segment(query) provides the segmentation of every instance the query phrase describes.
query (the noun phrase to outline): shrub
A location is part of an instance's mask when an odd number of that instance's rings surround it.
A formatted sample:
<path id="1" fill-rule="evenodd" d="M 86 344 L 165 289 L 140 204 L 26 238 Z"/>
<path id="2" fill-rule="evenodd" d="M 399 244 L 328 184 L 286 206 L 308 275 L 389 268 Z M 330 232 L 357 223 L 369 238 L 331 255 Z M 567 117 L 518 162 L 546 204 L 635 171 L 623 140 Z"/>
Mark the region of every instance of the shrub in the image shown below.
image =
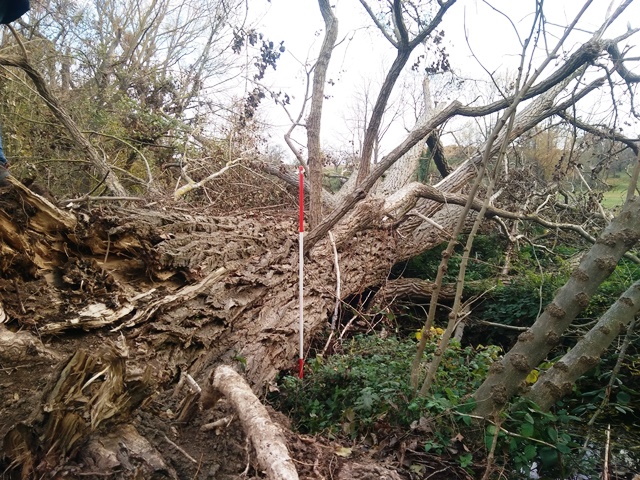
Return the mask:
<path id="1" fill-rule="evenodd" d="M 376 336 L 359 336 L 353 338 L 347 346 L 343 354 L 337 354 L 325 359 L 319 356 L 309 363 L 303 380 L 289 376 L 282 378 L 278 394 L 272 397 L 273 403 L 292 418 L 300 431 L 310 433 L 325 431 L 336 433 L 341 432 L 352 436 L 365 435 L 380 425 L 406 427 L 421 417 L 436 417 L 454 407 L 460 406 L 484 378 L 491 363 L 498 355 L 498 347 L 462 348 L 457 342 L 447 349 L 434 389 L 428 398 L 415 398 L 409 381 L 411 363 L 415 354 L 416 346 L 414 339 L 400 339 L 393 337 L 382 339 Z M 436 347 L 433 342 L 424 354 L 430 357 Z"/>

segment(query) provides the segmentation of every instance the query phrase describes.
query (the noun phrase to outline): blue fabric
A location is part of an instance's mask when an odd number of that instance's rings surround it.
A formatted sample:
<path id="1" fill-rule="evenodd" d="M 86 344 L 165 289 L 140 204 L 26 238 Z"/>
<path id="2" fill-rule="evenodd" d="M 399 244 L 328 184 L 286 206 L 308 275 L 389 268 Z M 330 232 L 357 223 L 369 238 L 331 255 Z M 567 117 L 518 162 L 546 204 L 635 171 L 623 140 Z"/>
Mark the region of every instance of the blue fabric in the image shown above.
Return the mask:
<path id="1" fill-rule="evenodd" d="M 4 166 L 3 167 L 7 165 L 7 160 L 5 156 L 4 155 L 2 144 L 2 135 L 1 126 L 0 129 L 0 166 Z"/>
<path id="2" fill-rule="evenodd" d="M 25 13 L 30 9 L 29 0 L 0 0 L 0 24 L 7 24 L 17 19 Z"/>

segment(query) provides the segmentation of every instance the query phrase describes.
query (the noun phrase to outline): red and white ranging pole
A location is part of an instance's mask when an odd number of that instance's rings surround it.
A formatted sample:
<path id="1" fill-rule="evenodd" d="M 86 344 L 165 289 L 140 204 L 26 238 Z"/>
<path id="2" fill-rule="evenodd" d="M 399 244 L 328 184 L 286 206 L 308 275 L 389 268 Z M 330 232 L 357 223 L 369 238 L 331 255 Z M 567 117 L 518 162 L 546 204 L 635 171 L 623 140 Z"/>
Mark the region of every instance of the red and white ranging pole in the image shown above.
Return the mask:
<path id="1" fill-rule="evenodd" d="M 299 165 L 299 378 L 302 379 L 304 375 L 304 336 L 303 287 L 304 263 L 303 259 L 304 223 L 304 167 Z"/>

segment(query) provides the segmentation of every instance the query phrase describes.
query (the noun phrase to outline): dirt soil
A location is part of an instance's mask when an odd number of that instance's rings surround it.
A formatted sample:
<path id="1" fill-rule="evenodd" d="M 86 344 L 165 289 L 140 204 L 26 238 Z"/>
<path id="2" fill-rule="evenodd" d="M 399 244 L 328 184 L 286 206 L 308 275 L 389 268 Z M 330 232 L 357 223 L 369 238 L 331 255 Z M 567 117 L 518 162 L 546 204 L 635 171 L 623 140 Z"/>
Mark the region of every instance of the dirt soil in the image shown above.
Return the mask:
<path id="1" fill-rule="evenodd" d="M 175 378 L 161 378 L 158 371 L 154 390 L 135 411 L 89 433 L 83 442 L 72 447 L 70 451 L 60 452 L 54 462 L 40 447 L 33 450 L 42 457 L 34 460 L 33 471 L 25 477 L 17 470 L 11 470 L 11 462 L 15 460 L 15 448 L 8 435 L 4 438 L 3 478 L 152 478 L 211 479 L 265 478 L 255 460 L 255 455 L 233 411 L 224 399 L 218 401 L 214 407 L 205 410 L 200 407 L 188 421 L 181 421 L 179 413 L 190 395 L 189 389 Z M 283 429 L 289 451 L 301 478 L 316 479 L 391 479 L 432 478 L 437 479 L 472 478 L 453 462 L 446 464 L 440 459 L 417 451 L 418 439 L 409 435 L 402 438 L 392 434 L 377 446 L 332 442 L 323 438 L 297 434 L 291 430 L 288 419 L 280 413 L 270 409 L 271 418 Z M 123 342 L 119 335 L 106 332 L 94 332 L 90 334 L 66 334 L 31 348 L 15 362 L 4 349 L 0 365 L 0 432 L 15 432 L 17 427 L 43 423 L 43 398 L 51 388 L 52 380 L 59 378 L 60 366 L 80 350 L 97 351 L 110 342 Z M 134 372 L 153 360 L 142 351 L 132 352 L 126 362 L 128 370 Z M 43 309 L 47 308 L 48 298 L 39 296 Z M 135 348 L 136 339 L 124 339 L 129 346 Z M 61 362 L 44 356 L 52 351 Z M 5 287 L 6 283 L 1 284 L 4 298 Z"/>

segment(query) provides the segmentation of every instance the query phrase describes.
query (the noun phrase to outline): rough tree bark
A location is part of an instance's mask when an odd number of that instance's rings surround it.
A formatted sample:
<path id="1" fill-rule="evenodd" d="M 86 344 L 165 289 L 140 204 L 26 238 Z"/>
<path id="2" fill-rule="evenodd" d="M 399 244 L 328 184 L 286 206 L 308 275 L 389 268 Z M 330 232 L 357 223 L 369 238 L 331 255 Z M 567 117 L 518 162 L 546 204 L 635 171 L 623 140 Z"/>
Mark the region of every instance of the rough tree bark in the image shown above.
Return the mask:
<path id="1" fill-rule="evenodd" d="M 187 373 L 203 385 L 212 369 L 225 362 L 241 368 L 255 391 L 263 391 L 281 370 L 295 368 L 297 341 L 297 255 L 295 211 L 282 211 L 273 216 L 250 213 L 224 217 L 209 216 L 206 211 L 190 215 L 170 203 L 161 209 L 100 207 L 71 213 L 62 211 L 13 181 L 0 197 L 0 289 L 3 309 L 13 327 L 40 333 L 46 346 L 23 335 L 19 337 L 43 366 L 20 378 L 36 403 L 12 399 L 0 390 L 4 439 L 9 445 L 9 463 L 15 460 L 30 472 L 58 466 L 61 458 L 99 456 L 113 461 L 111 468 L 130 468 L 135 456 L 147 451 L 141 476 L 160 473 L 170 478 L 177 476 L 140 438 L 152 440 L 165 421 L 187 428 L 200 411 L 197 395 L 180 396 L 176 389 L 177 379 Z M 441 243 L 458 219 L 459 207 L 424 199 L 416 185 L 410 185 L 386 198 L 366 195 L 390 166 L 436 128 L 456 115 L 481 116 L 509 107 L 512 97 L 484 107 L 465 107 L 456 101 L 419 126 L 374 169 L 307 238 L 305 330 L 310 338 L 325 326 L 335 304 L 333 252 L 325 234 L 333 227 L 339 253 L 343 297 L 383 282 L 393 264 Z M 520 336 L 519 349 L 534 356 L 523 364 L 517 350 L 498 363 L 479 392 L 479 407 L 492 412 L 533 368 L 532 362 L 554 342 L 601 278 L 640 234 L 640 199 L 631 200 L 545 314 L 547 322 Z M 538 96 L 514 123 L 513 139 L 544 118 L 564 109 L 603 83 L 600 78 L 556 104 L 556 98 L 578 69 L 594 61 L 610 43 L 596 39 L 579 48 L 558 70 L 523 94 L 526 100 Z M 459 192 L 474 174 L 479 158 L 472 158 L 435 187 L 447 193 Z M 95 441 L 102 428 L 116 435 L 101 451 Z M 68 357 L 57 365 L 47 349 L 54 344 Z M 154 450 L 163 442 L 178 447 L 167 428 L 165 437 L 153 442 Z M 454 1 L 438 2 L 441 8 L 433 22 L 434 27 Z M 3 365 L 1 381 L 10 381 L 6 368 L 19 370 L 20 364 Z M 63 339 L 62 333 L 72 329 L 82 341 Z M 402 45 L 407 46 L 407 31 L 397 22 Z M 117 429 L 129 421 L 135 430 Z M 147 414 L 162 421 L 149 423 Z M 195 468 L 182 477 L 194 478 Z M 39 446 L 33 439 L 46 439 Z"/>
<path id="2" fill-rule="evenodd" d="M 49 355 L 36 338 L 25 333 L 18 338 L 4 335 L 18 345 L 34 345 L 26 350 L 43 365 L 34 374 L 23 378 L 25 391 L 34 391 L 34 399 L 17 409 L 1 390 L 0 403 L 11 409 L 2 411 L 2 431 L 8 432 L 5 441 L 10 442 L 9 461 L 23 459 L 24 472 L 40 471 L 55 465 L 54 459 L 94 457 L 93 465 L 127 466 L 111 449 L 83 439 L 97 438 L 107 425 L 114 436 L 123 421 L 130 422 L 133 409 L 153 393 L 155 402 L 171 404 L 176 372 L 187 372 L 203 385 L 211 369 L 223 362 L 241 366 L 253 387 L 260 392 L 280 371 L 293 367 L 297 342 L 297 274 L 294 211 L 284 218 L 247 215 L 221 218 L 191 215 L 167 207 L 164 211 L 141 208 L 135 210 L 103 208 L 72 213 L 61 211 L 12 179 L 0 197 L 0 236 L 3 240 L 0 275 L 3 309 L 12 325 L 34 328 L 47 344 L 61 348 L 64 331 L 101 331 L 103 335 L 121 343 L 119 360 L 110 361 L 122 380 L 105 388 L 104 392 L 127 392 L 141 381 L 136 404 L 103 400 L 113 406 L 113 414 L 97 424 L 79 420 L 96 416 L 96 402 L 66 403 L 62 399 L 93 395 L 87 390 L 104 384 L 106 353 L 81 357 L 55 368 L 56 357 Z M 348 287 L 343 290 L 345 296 L 359 292 L 362 285 L 380 284 L 393 264 L 394 236 L 386 229 L 373 229 L 365 238 L 342 242 L 341 248 L 341 277 Z M 327 314 L 334 306 L 333 252 L 328 244 L 317 246 L 308 259 L 307 297 L 305 303 L 308 337 L 326 325 Z M 28 439 L 62 434 L 52 426 L 61 422 L 69 426 L 63 443 L 47 456 Z M 147 454 L 145 472 L 166 471 L 169 478 L 175 477 L 166 466 L 156 450 L 169 442 L 161 438 Z M 173 414 L 184 425 L 197 414 L 197 400 L 190 396 L 172 408 Z M 37 400 L 38 385 L 50 377 L 62 386 L 59 394 Z M 18 355 L 3 365 L 0 377 L 21 365 Z M 124 444 L 141 445 L 140 435 L 132 430 Z M 64 382 L 66 364 L 76 371 L 74 383 Z M 145 432 L 145 419 L 131 423 L 135 430 Z M 82 337 L 80 344 L 98 336 Z M 361 269 L 363 260 L 372 268 Z M 131 447 L 132 454 L 141 450 Z"/>

